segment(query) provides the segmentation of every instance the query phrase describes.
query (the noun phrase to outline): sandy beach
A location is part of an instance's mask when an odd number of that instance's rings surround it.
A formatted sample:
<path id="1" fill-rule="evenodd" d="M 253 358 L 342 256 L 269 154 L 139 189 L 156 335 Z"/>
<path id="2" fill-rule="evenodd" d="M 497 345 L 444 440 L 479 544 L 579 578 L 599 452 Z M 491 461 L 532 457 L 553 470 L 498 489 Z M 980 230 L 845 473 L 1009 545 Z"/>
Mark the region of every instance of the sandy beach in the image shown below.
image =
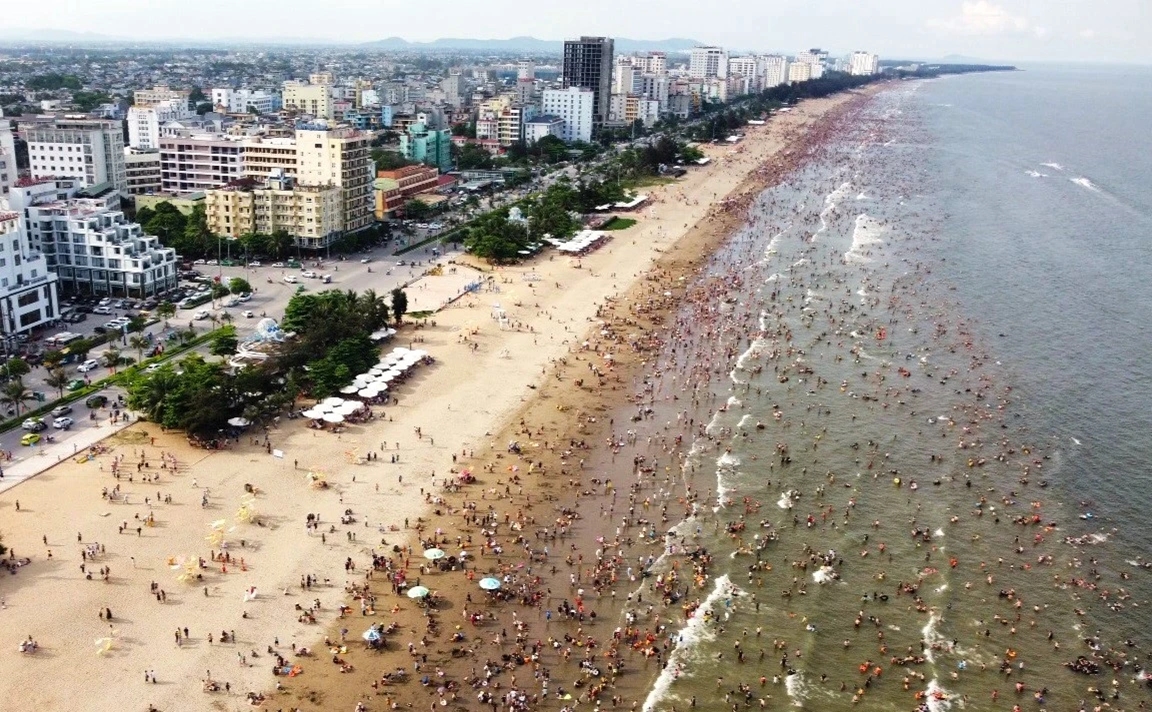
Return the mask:
<path id="1" fill-rule="evenodd" d="M 583 467 L 582 453 L 604 436 L 603 420 L 632 391 L 624 386 L 653 344 L 670 336 L 659 331 L 687 276 L 740 218 L 741 202 L 790 166 L 804 132 L 857 95 L 808 102 L 749 131 L 740 145 L 702 147 L 714 161 L 674 183 L 643 190 L 652 197 L 637 223 L 582 259 L 545 255 L 520 266 L 485 270 L 493 287 L 458 300 L 420 327 L 402 330 L 399 343 L 427 349 L 437 362 L 419 369 L 397 392 L 399 403 L 375 410 L 376 419 L 338 434 L 309 430 L 304 420 L 283 420 L 267 437 L 252 434 L 224 451 L 202 451 L 151 424 L 138 424 L 105 441 L 106 451 L 88 462 L 67 461 L 0 495 L 3 543 L 32 563 L 0 578 L 3 628 L 0 680 L 31 709 L 146 710 L 249 709 L 248 693 L 264 693 L 263 709 L 377 710 L 430 702 L 459 706 L 449 683 L 483 672 L 480 645 L 512 655 L 515 637 L 539 642 L 537 654 L 555 660 L 565 647 L 539 643 L 550 636 L 540 610 L 518 614 L 484 601 L 477 625 L 467 624 L 462 612 L 484 595 L 461 571 L 423 574 L 420 536 L 454 554 L 468 548 L 479 572 L 525 583 L 524 591 L 551 601 L 548 590 L 568 535 L 592 541 L 596 532 L 573 533 L 579 516 L 549 513 L 567 485 L 607 493 Z M 442 594 L 432 619 L 390 587 L 388 567 Z M 370 624 L 399 625 L 382 654 L 365 651 L 360 635 Z M 540 570 L 512 572 L 496 547 L 524 546 Z M 374 690 L 370 684 L 397 666 L 430 680 Z M 290 678 L 272 677 L 277 655 L 302 672 Z M 480 483 L 445 493 L 466 467 Z M 15 652 L 27 635 L 39 643 L 34 655 Z M 561 538 L 529 541 L 528 532 L 543 528 Z M 227 558 L 210 525 L 221 520 Z M 308 473 L 321 474 L 330 486 L 314 488 Z M 593 629 L 571 634 L 581 648 Z M 351 587 L 365 585 L 371 590 L 354 600 Z M 320 517 L 317 528 L 305 527 L 309 513 Z M 520 442 L 520 454 L 507 452 L 511 439 Z M 188 581 L 177 580 L 199 558 Z M 115 502 L 101 493 L 119 487 Z M 206 679 L 221 688 L 206 694 Z M 378 459 L 357 464 L 371 450 Z M 491 691 L 517 687 L 514 679 Z M 255 517 L 239 512 L 246 501 Z"/>

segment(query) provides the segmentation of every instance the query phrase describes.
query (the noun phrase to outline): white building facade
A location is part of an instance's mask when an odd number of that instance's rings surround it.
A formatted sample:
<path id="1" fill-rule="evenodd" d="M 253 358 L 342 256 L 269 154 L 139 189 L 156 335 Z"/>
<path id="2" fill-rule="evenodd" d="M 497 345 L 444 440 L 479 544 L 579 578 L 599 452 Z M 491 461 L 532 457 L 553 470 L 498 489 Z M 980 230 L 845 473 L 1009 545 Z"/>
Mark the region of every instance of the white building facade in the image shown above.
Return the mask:
<path id="1" fill-rule="evenodd" d="M 557 116 L 565 122 L 560 138 L 567 143 L 577 141 L 590 142 L 592 137 L 595 105 L 595 97 L 591 90 L 574 87 L 562 90 L 546 90 L 542 92 L 541 107 L 541 114 Z"/>
<path id="2" fill-rule="evenodd" d="M 762 75 L 762 88 L 767 89 L 784 84 L 788 83 L 788 62 L 786 57 L 775 55 L 766 55 L 758 58 Z"/>
<path id="3" fill-rule="evenodd" d="M 690 51 L 689 68 L 689 76 L 694 79 L 723 78 L 727 77 L 728 61 L 726 50 L 719 47 L 695 47 Z"/>
<path id="4" fill-rule="evenodd" d="M 57 276 L 49 270 L 44 256 L 30 247 L 19 212 L 0 210 L 0 333 L 7 336 L 25 332 L 53 321 L 58 317 Z"/>
<path id="5" fill-rule="evenodd" d="M 186 120 L 196 115 L 187 108 L 187 102 L 173 102 L 167 101 L 144 107 L 133 106 L 129 108 L 127 117 L 129 133 L 129 146 L 138 149 L 158 149 L 161 135 L 161 126 L 169 122 Z"/>
<path id="6" fill-rule="evenodd" d="M 2 109 L 0 109 L 0 201 L 4 198 L 15 183 L 18 175 L 14 141 L 10 122 L 4 117 Z"/>
<path id="7" fill-rule="evenodd" d="M 877 74 L 879 71 L 879 56 L 866 52 L 857 51 L 852 53 L 849 60 L 849 73 L 853 75 L 861 75 L 865 76 Z"/>
<path id="8" fill-rule="evenodd" d="M 261 114 L 272 113 L 276 108 L 276 97 L 272 94 L 262 90 L 222 88 L 212 88 L 211 93 L 211 99 L 214 110 L 232 114 L 250 113 L 253 109 Z"/>
<path id="9" fill-rule="evenodd" d="M 35 178 L 60 177 L 74 177 L 89 187 L 109 182 L 118 190 L 126 190 L 123 135 L 120 122 L 52 117 L 31 119 L 18 122 L 20 132 L 28 144 L 31 175 Z"/>

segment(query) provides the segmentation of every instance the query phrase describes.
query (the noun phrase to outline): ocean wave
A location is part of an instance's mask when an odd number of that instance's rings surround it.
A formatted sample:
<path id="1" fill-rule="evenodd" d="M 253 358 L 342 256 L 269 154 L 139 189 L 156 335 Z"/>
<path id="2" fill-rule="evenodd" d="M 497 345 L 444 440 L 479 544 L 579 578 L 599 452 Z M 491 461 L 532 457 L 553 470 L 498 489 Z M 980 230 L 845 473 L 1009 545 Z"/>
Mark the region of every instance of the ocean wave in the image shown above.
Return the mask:
<path id="1" fill-rule="evenodd" d="M 1031 169 L 1025 171 L 1027 175 L 1035 178 L 1039 178 L 1048 177 L 1048 175 Z"/>
<path id="2" fill-rule="evenodd" d="M 851 247 L 843 254 L 846 262 L 867 263 L 872 261 L 871 257 L 865 255 L 864 250 L 872 245 L 883 243 L 880 237 L 882 230 L 878 222 L 866 214 L 861 214 L 856 217 L 855 226 L 853 231 Z"/>
<path id="3" fill-rule="evenodd" d="M 1094 192 L 1100 192 L 1100 189 L 1087 178 L 1083 177 L 1069 178 L 1069 180 L 1074 183 Z"/>
<path id="4" fill-rule="evenodd" d="M 675 695 L 671 692 L 672 684 L 690 668 L 688 664 L 699 657 L 701 645 L 704 641 L 715 639 L 716 633 L 709 625 L 709 614 L 714 606 L 723 598 L 741 596 L 743 592 L 731 582 L 726 574 L 717 578 L 713 589 L 685 624 L 673 637 L 674 647 L 666 665 L 654 683 L 642 706 L 643 712 L 652 712 L 664 700 Z"/>
<path id="5" fill-rule="evenodd" d="M 1060 164 L 1055 162 L 1047 162 L 1040 165 L 1052 168 L 1056 170 L 1063 171 L 1064 167 Z"/>

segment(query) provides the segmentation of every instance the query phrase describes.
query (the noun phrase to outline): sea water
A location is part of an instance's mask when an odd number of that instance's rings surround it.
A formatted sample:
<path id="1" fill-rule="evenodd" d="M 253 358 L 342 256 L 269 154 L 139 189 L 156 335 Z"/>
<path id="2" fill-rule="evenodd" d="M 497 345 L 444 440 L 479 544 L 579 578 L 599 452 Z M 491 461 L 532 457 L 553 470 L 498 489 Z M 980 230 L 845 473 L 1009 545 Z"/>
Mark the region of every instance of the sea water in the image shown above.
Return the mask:
<path id="1" fill-rule="evenodd" d="M 677 463 L 679 489 L 709 493 L 690 521 L 669 531 L 667 542 L 708 547 L 715 557 L 708 583 L 685 591 L 685 602 L 701 602 L 692 620 L 673 618 L 669 662 L 644 701 L 644 709 L 753 707 L 820 709 L 992 709 L 1018 702 L 1027 708 L 1072 709 L 1120 694 L 1112 705 L 1134 708 L 1148 693 L 1137 680 L 1149 641 L 1151 572 L 1140 566 L 1152 542 L 1148 526 L 1152 412 L 1152 336 L 1148 329 L 1152 288 L 1152 140 L 1145 129 L 1152 107 L 1152 74 L 1135 70 L 1039 68 L 1024 72 L 967 76 L 904 84 L 881 94 L 841 125 L 832 143 L 755 203 L 748 219 L 690 290 L 662 366 L 680 376 L 655 387 L 657 416 L 638 428 L 653 460 Z M 1102 665 L 1100 675 L 1082 675 L 1065 667 L 1081 655 Z M 689 436 L 677 450 L 666 439 L 678 418 Z M 652 571 L 668 570 L 676 556 L 665 552 Z"/>

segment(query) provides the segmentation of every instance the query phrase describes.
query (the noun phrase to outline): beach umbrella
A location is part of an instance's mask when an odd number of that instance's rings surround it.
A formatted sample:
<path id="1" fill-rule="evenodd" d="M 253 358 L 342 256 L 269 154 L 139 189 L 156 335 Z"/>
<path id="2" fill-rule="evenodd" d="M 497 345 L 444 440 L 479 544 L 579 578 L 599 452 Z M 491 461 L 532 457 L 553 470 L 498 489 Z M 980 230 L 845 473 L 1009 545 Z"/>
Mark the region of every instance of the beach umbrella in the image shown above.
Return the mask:
<path id="1" fill-rule="evenodd" d="M 227 421 L 230 426 L 241 428 L 246 427 L 251 424 L 249 420 L 245 418 L 241 417 L 234 417 Z"/>
<path id="2" fill-rule="evenodd" d="M 321 405 L 329 407 L 329 408 L 337 406 L 345 402 L 345 400 L 341 398 L 332 396 L 321 401 Z"/>
<path id="3" fill-rule="evenodd" d="M 357 395 L 364 398 L 373 398 L 379 396 L 379 391 L 374 387 L 366 387 L 358 392 Z"/>
<path id="4" fill-rule="evenodd" d="M 349 415 L 361 410 L 363 406 L 361 403 L 354 401 L 346 401 L 343 405 L 337 406 L 334 412 L 343 415 Z"/>
<path id="5" fill-rule="evenodd" d="M 326 422 L 336 424 L 340 423 L 344 421 L 344 416 L 340 414 L 336 413 L 326 413 L 322 419 Z"/>
<path id="6" fill-rule="evenodd" d="M 381 641 L 381 633 L 374 627 L 367 630 L 362 634 L 362 638 L 367 641 L 372 643 Z"/>
<path id="7" fill-rule="evenodd" d="M 481 589 L 488 591 L 493 591 L 498 589 L 501 587 L 501 583 L 498 579 L 490 577 L 480 579 L 479 585 Z"/>
<path id="8" fill-rule="evenodd" d="M 442 549 L 436 548 L 431 548 L 424 551 L 424 557 L 430 560 L 438 560 L 443 558 L 447 555 Z"/>
<path id="9" fill-rule="evenodd" d="M 307 418 L 312 419 L 318 419 L 322 418 L 324 414 L 322 411 L 315 409 L 311 409 L 302 411 L 302 415 Z"/>
<path id="10" fill-rule="evenodd" d="M 416 586 L 408 590 L 407 595 L 411 599 L 423 598 L 429 595 L 430 591 L 427 587 L 421 586 Z"/>
<path id="11" fill-rule="evenodd" d="M 347 395 L 355 394 L 358 389 L 355 385 L 350 384 L 340 389 L 340 393 Z"/>
<path id="12" fill-rule="evenodd" d="M 425 358 L 429 356 L 429 352 L 425 350 L 419 349 L 412 352 L 415 356 L 421 359 Z"/>

